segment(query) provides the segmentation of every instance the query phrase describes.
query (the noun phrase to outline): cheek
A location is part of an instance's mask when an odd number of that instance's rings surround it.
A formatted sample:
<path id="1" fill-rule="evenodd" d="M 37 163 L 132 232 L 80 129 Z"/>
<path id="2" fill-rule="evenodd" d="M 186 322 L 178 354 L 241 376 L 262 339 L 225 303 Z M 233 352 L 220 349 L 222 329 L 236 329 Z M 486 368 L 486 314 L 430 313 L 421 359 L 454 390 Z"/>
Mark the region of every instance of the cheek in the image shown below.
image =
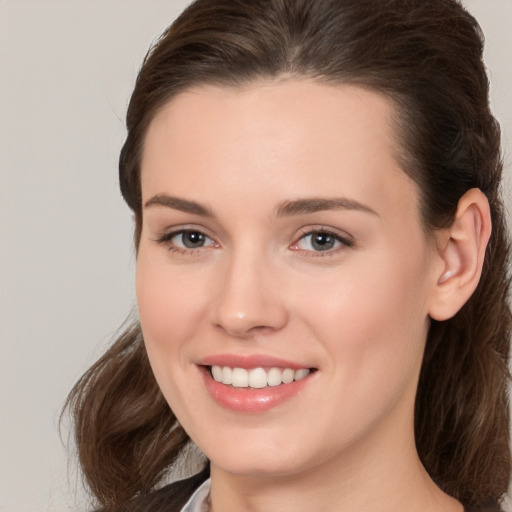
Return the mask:
<path id="1" fill-rule="evenodd" d="M 204 290 L 200 289 L 197 282 L 200 278 L 169 264 L 160 254 L 155 255 L 141 248 L 138 256 L 136 276 L 136 291 L 139 316 L 148 352 L 172 352 L 178 349 L 181 340 L 185 340 L 190 337 L 202 316 L 205 299 Z"/>
<path id="2" fill-rule="evenodd" d="M 308 321 L 317 338 L 324 340 L 331 355 L 333 367 L 344 368 L 339 377 L 348 382 L 362 382 L 378 391 L 379 386 L 401 379 L 407 380 L 416 375 L 422 360 L 423 350 L 428 328 L 427 301 L 428 282 L 427 275 L 427 262 L 419 249 L 415 255 L 401 256 L 399 251 L 380 251 L 376 257 L 372 257 L 340 272 L 338 276 L 333 276 L 324 294 L 304 293 L 303 297 L 316 297 L 309 301 Z"/>
<path id="3" fill-rule="evenodd" d="M 191 399 L 184 400 L 183 391 L 188 389 L 191 367 L 189 361 L 190 342 L 203 316 L 204 289 L 202 299 L 197 281 L 192 280 L 194 275 L 183 271 L 166 261 L 166 255 L 156 254 L 141 247 L 138 255 L 136 277 L 136 290 L 139 315 L 144 341 L 154 376 L 168 403 L 172 405 L 174 413 L 181 418 L 187 418 L 187 412 Z"/>

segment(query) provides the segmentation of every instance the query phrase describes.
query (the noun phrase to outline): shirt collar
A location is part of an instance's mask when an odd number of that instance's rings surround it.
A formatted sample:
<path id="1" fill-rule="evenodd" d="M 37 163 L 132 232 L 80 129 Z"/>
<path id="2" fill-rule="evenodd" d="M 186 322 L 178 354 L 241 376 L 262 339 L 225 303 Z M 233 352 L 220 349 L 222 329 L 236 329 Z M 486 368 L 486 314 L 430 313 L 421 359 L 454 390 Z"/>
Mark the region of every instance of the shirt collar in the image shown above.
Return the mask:
<path id="1" fill-rule="evenodd" d="M 209 512 L 210 508 L 209 505 L 210 483 L 210 479 L 207 479 L 198 487 L 184 506 L 181 510 L 181 512 Z"/>

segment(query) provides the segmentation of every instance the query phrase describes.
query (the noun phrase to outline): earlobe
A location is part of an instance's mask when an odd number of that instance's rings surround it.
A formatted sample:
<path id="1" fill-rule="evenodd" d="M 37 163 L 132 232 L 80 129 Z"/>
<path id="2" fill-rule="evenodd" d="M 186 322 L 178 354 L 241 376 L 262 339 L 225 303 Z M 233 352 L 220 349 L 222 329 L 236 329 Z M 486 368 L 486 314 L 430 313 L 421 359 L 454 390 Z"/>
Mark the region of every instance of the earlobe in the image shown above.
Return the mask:
<path id="1" fill-rule="evenodd" d="M 478 284 L 481 274 L 487 245 L 491 232 L 491 221 L 489 204 L 485 195 L 478 189 L 471 189 L 460 199 L 452 225 L 440 233 L 437 239 L 437 252 L 440 259 L 439 272 L 437 276 L 429 311 L 431 318 L 441 321 L 453 317 L 471 296 Z"/>

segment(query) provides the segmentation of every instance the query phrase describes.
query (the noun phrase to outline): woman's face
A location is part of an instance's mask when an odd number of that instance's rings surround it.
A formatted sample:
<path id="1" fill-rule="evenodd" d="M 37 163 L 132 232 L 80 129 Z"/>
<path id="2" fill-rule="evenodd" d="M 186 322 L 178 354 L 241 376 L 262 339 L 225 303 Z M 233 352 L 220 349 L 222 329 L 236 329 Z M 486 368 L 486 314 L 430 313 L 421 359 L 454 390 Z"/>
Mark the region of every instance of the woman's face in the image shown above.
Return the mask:
<path id="1" fill-rule="evenodd" d="M 325 85 L 305 80 L 286 80 L 269 83 L 254 83 L 243 88 L 197 87 L 172 99 L 153 120 L 146 137 L 142 165 L 143 224 L 137 264 L 137 294 L 140 318 L 149 357 L 159 386 L 183 427 L 218 469 L 245 475 L 287 475 L 328 464 L 341 466 L 405 449 L 413 450 L 413 404 L 427 331 L 429 307 L 440 268 L 434 245 L 426 239 L 420 220 L 417 187 L 398 166 L 392 122 L 392 104 L 382 96 L 359 87 Z"/>

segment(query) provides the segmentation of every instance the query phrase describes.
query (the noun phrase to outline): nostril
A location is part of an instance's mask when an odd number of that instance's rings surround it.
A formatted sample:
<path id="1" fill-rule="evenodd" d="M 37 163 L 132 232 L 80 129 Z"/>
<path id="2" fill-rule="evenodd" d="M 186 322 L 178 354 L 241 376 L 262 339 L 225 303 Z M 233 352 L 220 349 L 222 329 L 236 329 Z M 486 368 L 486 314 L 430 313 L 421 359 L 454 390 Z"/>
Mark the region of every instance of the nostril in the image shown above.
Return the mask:
<path id="1" fill-rule="evenodd" d="M 215 323 L 214 325 L 216 329 L 233 337 L 242 339 L 251 338 L 262 334 L 262 336 L 271 334 L 276 331 L 276 328 L 264 325 L 257 325 L 253 326 L 242 321 L 233 322 Z"/>
<path id="2" fill-rule="evenodd" d="M 289 313 L 278 293 L 268 289 L 264 284 L 256 282 L 252 279 L 248 279 L 239 273 L 235 274 L 233 270 L 233 275 L 229 276 L 221 285 L 218 298 L 210 303 L 210 319 L 215 328 L 224 332 L 234 337 L 243 339 L 252 337 L 256 335 L 267 335 L 284 327 L 289 319 Z"/>

